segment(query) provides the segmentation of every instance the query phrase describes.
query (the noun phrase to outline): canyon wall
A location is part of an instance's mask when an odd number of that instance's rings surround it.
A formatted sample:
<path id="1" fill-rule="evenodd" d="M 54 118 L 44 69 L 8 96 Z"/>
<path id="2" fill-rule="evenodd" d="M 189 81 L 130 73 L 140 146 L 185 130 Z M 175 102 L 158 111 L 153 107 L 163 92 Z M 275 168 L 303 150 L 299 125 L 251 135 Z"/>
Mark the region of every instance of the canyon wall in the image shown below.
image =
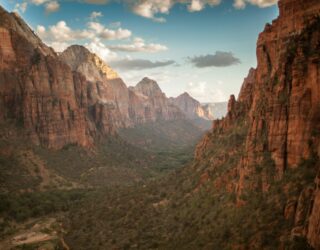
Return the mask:
<path id="1" fill-rule="evenodd" d="M 87 122 L 85 114 L 86 94 L 83 90 L 86 80 L 82 75 L 73 73 L 69 67 L 59 60 L 55 52 L 41 42 L 41 41 L 17 14 L 9 14 L 0 7 L 0 34 L 1 38 L 0 49 L 0 120 L 13 120 L 20 126 L 26 129 L 28 135 L 34 143 L 44 145 L 50 148 L 60 148 L 68 143 L 76 143 L 85 146 L 89 146 L 92 142 L 91 137 L 87 135 L 91 132 L 91 124 Z"/>
<path id="2" fill-rule="evenodd" d="M 283 216 L 292 224 L 290 233 L 291 237 L 305 237 L 310 244 L 316 249 L 320 249 L 319 185 L 320 129 L 320 2 L 316 0 L 305 1 L 299 0 L 279 0 L 280 16 L 270 24 L 267 24 L 264 30 L 259 36 L 257 44 L 257 69 L 251 69 L 243 84 L 241 91 L 237 99 L 232 95 L 229 101 L 227 117 L 221 120 L 214 121 L 212 131 L 199 143 L 196 153 L 197 164 L 204 164 L 214 167 L 234 156 L 238 149 L 231 150 L 219 158 L 209 158 L 215 140 L 228 134 L 236 132 L 241 128 L 245 136 L 240 157 L 230 170 L 214 179 L 215 188 L 227 185 L 227 191 L 236 194 L 238 206 L 243 206 L 251 200 L 245 202 L 244 195 L 251 190 L 259 190 L 263 193 L 268 193 L 277 182 L 281 191 L 287 194 L 287 200 L 283 208 Z M 287 175 L 295 171 L 304 174 L 312 172 L 311 181 L 307 182 L 306 178 L 302 179 L 300 183 L 293 183 Z M 289 193 L 298 186 L 300 188 L 298 193 L 289 199 Z"/>

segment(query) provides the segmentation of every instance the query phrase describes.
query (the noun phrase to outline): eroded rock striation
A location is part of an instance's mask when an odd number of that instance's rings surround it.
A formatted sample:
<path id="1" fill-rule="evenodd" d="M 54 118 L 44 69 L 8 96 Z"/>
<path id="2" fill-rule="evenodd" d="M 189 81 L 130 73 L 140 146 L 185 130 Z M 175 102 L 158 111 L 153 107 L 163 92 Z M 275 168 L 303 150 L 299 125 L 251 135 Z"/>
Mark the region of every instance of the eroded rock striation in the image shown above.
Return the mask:
<path id="1" fill-rule="evenodd" d="M 82 91 L 85 84 L 86 86 L 86 79 L 79 74 L 76 74 L 60 60 L 55 52 L 44 44 L 41 41 L 17 14 L 10 14 L 0 7 L 0 34 L 1 38 L 0 51 L 0 120 L 12 119 L 25 128 L 31 139 L 35 143 L 44 145 L 50 148 L 59 148 L 69 143 L 76 143 L 85 146 L 91 145 L 92 141 L 90 135 L 90 125 L 87 120 L 85 113 L 86 105 L 86 94 Z"/>

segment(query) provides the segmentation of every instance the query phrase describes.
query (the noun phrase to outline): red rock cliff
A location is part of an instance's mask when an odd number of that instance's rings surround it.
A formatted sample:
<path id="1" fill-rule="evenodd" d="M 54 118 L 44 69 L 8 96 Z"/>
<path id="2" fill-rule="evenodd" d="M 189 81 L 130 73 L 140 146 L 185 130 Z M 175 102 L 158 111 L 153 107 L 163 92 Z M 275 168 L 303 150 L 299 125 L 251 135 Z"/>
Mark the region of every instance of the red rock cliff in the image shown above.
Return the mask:
<path id="1" fill-rule="evenodd" d="M 215 183 L 224 183 L 229 186 L 229 191 L 236 193 L 239 205 L 245 204 L 240 196 L 250 190 L 259 190 L 267 193 L 273 180 L 281 180 L 288 169 L 304 168 L 306 164 L 301 163 L 311 159 L 319 159 L 320 155 L 320 2 L 316 0 L 279 0 L 280 17 L 266 26 L 264 31 L 260 34 L 257 44 L 257 58 L 258 64 L 256 69 L 251 69 L 243 84 L 241 91 L 237 100 L 232 96 L 229 102 L 227 116 L 222 120 L 214 121 L 212 133 L 206 136 L 198 146 L 196 156 L 198 162 L 202 162 L 207 158 L 215 139 L 235 129 L 240 124 L 248 129 L 241 158 L 232 170 L 216 179 Z M 315 249 L 320 249 L 320 206 L 319 177 L 315 181 L 316 185 L 312 184 L 303 187 L 297 197 L 287 203 L 286 208 L 291 208 L 294 218 L 291 235 L 305 237 Z M 265 160 L 270 156 L 270 164 L 275 166 L 272 176 L 268 177 Z M 315 172 L 320 168 L 319 161 L 312 161 L 312 167 Z M 257 165 L 265 166 L 262 170 L 257 173 Z M 219 160 L 211 159 L 211 163 Z M 284 216 L 288 215 L 284 211 Z"/>
<path id="2" fill-rule="evenodd" d="M 82 94 L 81 89 L 86 82 L 85 78 L 72 72 L 70 68 L 60 61 L 54 51 L 42 43 L 40 40 L 24 22 L 22 19 L 15 14 L 9 14 L 0 7 L 0 34 L 1 38 L 0 49 L 0 119 L 14 119 L 25 128 L 33 142 L 44 145 L 50 148 L 59 148 L 68 143 L 76 143 L 85 146 L 90 145 L 92 141 L 88 135 L 89 129 L 83 109 L 85 108 L 85 98 L 79 98 Z"/>

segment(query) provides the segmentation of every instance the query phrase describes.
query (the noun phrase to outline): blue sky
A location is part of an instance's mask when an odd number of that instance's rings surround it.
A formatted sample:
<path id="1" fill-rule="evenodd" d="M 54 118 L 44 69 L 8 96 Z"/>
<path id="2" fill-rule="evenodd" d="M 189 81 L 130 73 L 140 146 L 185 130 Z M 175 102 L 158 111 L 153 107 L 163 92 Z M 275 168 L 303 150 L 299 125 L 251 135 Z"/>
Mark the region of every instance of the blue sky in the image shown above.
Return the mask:
<path id="1" fill-rule="evenodd" d="M 48 45 L 54 47 L 57 51 L 61 51 L 71 44 L 82 44 L 97 54 L 117 70 L 127 85 L 134 85 L 145 76 L 155 79 L 167 96 L 176 96 L 186 91 L 201 102 L 209 102 L 226 101 L 230 94 L 238 94 L 241 85 L 250 68 L 256 66 L 256 57 L 255 52 L 258 35 L 263 29 L 266 23 L 270 22 L 278 16 L 277 0 L 143 0 L 138 1 L 128 0 L 69 0 L 65 1 L 57 0 L 0 0 L 0 4 L 10 11 L 17 11 Z"/>

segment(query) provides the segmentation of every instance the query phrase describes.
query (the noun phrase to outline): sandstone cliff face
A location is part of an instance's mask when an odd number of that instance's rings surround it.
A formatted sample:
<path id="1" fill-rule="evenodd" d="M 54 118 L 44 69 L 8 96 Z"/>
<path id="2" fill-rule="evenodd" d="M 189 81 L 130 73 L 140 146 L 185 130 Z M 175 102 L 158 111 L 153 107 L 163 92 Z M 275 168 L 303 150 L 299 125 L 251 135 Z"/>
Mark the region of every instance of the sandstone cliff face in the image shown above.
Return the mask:
<path id="1" fill-rule="evenodd" d="M 210 111 L 209 109 L 204 109 L 198 101 L 193 98 L 187 93 L 186 92 L 175 98 L 170 98 L 170 102 L 174 105 L 180 108 L 187 118 L 192 119 L 196 119 L 200 118 L 208 120 L 213 120 L 213 115 Z"/>
<path id="2" fill-rule="evenodd" d="M 59 148 L 68 143 L 76 143 L 85 146 L 90 145 L 92 141 L 88 135 L 89 129 L 83 110 L 86 101 L 85 98 L 80 99 L 81 89 L 86 81 L 82 76 L 75 74 L 63 63 L 58 58 L 54 51 L 42 43 L 40 40 L 20 18 L 15 14 L 9 14 L 0 7 L 0 34 L 1 38 L 0 49 L 0 120 L 11 119 L 16 121 L 26 129 L 30 137 L 34 143 L 41 144 L 51 148 Z"/>
<path id="3" fill-rule="evenodd" d="M 243 153 L 239 160 L 233 165 L 236 179 L 232 177 L 229 171 L 215 180 L 219 182 L 226 179 L 231 186 L 228 190 L 237 194 L 238 206 L 246 204 L 242 197 L 249 190 L 260 190 L 268 193 L 274 182 L 288 182 L 281 186 L 282 190 L 297 187 L 284 177 L 288 172 L 298 171 L 305 172 L 319 170 L 320 142 L 320 26 L 320 2 L 316 0 L 305 1 L 299 0 L 279 0 L 280 16 L 272 24 L 268 24 L 260 35 L 257 44 L 257 56 L 258 64 L 256 69 L 251 69 L 248 76 L 245 80 L 237 101 L 232 95 L 228 105 L 228 115 L 222 120 L 214 121 L 212 133 L 206 136 L 198 146 L 196 156 L 199 162 L 203 162 L 212 148 L 212 140 L 236 130 L 239 125 L 247 130 L 243 146 Z M 312 180 L 308 185 L 307 180 L 302 180 L 303 186 L 293 200 L 289 200 L 286 207 L 287 211 L 292 211 L 293 216 L 291 236 L 306 237 L 311 245 L 317 249 L 320 249 L 319 188 Z"/>
<path id="4" fill-rule="evenodd" d="M 117 128 L 127 127 L 133 124 L 129 116 L 129 95 L 127 87 L 118 74 L 100 59 L 97 55 L 93 54 L 83 46 L 73 45 L 68 48 L 62 53 L 60 54 L 60 58 L 67 64 L 69 65 L 72 70 L 81 74 L 87 79 L 87 83 L 86 90 L 87 88 L 88 107 L 89 113 L 102 132 L 108 134 L 116 131 Z"/>

